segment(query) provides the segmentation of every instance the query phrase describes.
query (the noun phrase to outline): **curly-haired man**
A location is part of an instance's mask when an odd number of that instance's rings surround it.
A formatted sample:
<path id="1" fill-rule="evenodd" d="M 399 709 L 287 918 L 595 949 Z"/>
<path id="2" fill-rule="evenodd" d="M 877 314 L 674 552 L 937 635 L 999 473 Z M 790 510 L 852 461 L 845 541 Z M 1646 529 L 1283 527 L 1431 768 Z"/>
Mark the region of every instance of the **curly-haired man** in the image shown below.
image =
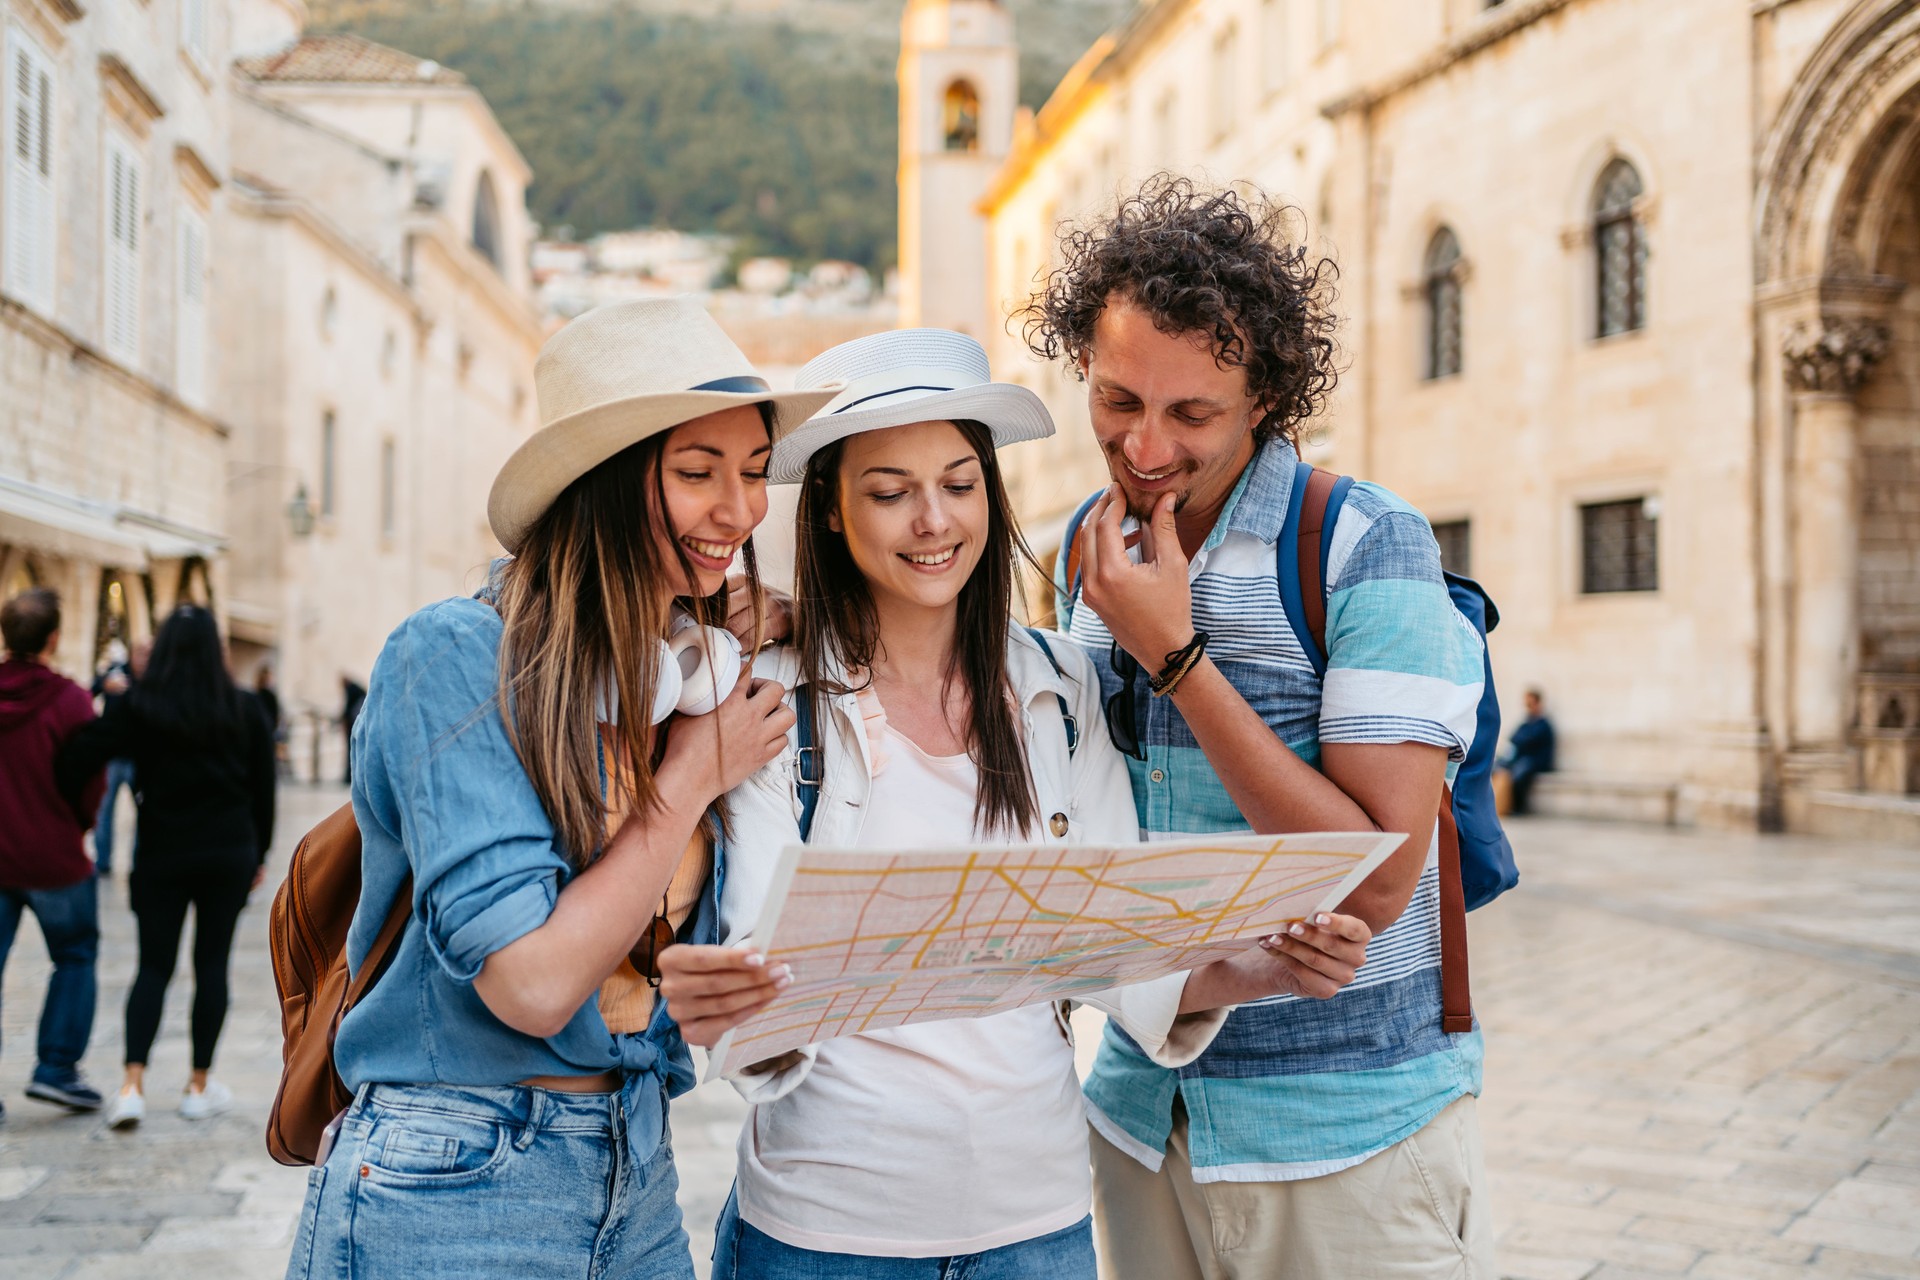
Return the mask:
<path id="1" fill-rule="evenodd" d="M 1295 240 L 1291 210 L 1163 177 L 1150 183 L 1099 225 L 1064 235 L 1065 261 L 1025 313 L 1027 340 L 1042 357 L 1070 359 L 1087 385 L 1092 426 L 1114 482 L 1086 513 L 1056 575 L 1064 627 L 1101 668 L 1114 741 L 1128 756 L 1141 827 L 1148 836 L 1231 831 L 1385 830 L 1412 835 L 1343 906 L 1375 929 L 1369 964 L 1350 988 L 1325 1003 L 1281 997 L 1237 1009 L 1209 1050 L 1183 1069 L 1160 1068 L 1111 1026 L 1087 1086 L 1105 1274 L 1120 1280 L 1492 1276 L 1476 1106 L 1481 1070 L 1481 1035 L 1442 1031 L 1436 824 L 1444 780 L 1471 743 L 1483 672 L 1481 641 L 1450 604 L 1431 530 L 1418 512 L 1378 486 L 1355 484 L 1336 521 L 1327 569 L 1324 678 L 1296 641 L 1278 591 L 1277 542 L 1296 487 L 1296 440 L 1336 384 L 1332 263 L 1312 258 Z"/>

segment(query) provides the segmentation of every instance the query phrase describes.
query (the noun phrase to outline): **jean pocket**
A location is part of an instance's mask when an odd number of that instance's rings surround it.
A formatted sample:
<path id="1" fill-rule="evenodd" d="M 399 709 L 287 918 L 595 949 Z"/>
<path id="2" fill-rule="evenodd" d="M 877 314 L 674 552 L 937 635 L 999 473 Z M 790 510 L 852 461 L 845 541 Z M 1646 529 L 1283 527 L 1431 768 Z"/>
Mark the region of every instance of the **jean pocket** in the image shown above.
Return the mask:
<path id="1" fill-rule="evenodd" d="M 388 1184 L 451 1186 L 479 1181 L 491 1175 L 511 1152 L 513 1133 L 507 1126 L 480 1120 L 428 1112 L 398 1112 L 377 1118 L 366 1144 L 365 1176 Z"/>

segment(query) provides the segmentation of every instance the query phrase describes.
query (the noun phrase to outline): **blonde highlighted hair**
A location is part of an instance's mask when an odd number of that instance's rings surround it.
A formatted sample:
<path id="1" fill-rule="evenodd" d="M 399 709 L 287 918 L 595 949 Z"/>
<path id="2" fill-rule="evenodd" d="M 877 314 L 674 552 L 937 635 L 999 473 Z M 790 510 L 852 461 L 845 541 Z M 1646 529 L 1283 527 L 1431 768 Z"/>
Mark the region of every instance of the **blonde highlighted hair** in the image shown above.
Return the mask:
<path id="1" fill-rule="evenodd" d="M 505 626 L 499 661 L 499 698 L 509 737 L 575 869 L 594 862 L 606 842 L 609 809 L 638 814 L 661 806 L 656 773 L 666 734 L 648 715 L 661 674 L 659 639 L 667 635 L 672 607 L 659 584 L 694 582 L 694 570 L 669 524 L 660 463 L 668 433 L 659 433 L 628 448 L 575 480 L 536 522 L 499 582 L 495 603 Z M 622 712 L 609 732 L 623 768 L 604 768 L 597 709 L 610 688 Z M 728 590 L 677 602 L 700 622 L 724 627 L 728 613 Z M 764 605 L 751 538 L 740 552 L 758 637 L 762 629 Z M 662 542 L 674 549 L 674 563 L 662 560 Z"/>

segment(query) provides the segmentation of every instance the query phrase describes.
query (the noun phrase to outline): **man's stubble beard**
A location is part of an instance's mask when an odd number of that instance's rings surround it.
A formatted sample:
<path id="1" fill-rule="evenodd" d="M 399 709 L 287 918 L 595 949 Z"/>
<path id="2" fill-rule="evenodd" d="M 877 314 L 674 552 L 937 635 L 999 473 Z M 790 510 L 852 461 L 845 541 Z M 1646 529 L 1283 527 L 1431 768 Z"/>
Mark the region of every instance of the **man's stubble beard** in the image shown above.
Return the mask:
<path id="1" fill-rule="evenodd" d="M 1141 525 L 1150 523 L 1154 516 L 1158 501 L 1162 495 L 1157 495 L 1143 508 L 1138 497 L 1122 483 L 1121 487 L 1127 513 Z M 1173 507 L 1174 516 L 1181 514 L 1188 504 L 1192 491 L 1190 487 L 1177 493 Z"/>

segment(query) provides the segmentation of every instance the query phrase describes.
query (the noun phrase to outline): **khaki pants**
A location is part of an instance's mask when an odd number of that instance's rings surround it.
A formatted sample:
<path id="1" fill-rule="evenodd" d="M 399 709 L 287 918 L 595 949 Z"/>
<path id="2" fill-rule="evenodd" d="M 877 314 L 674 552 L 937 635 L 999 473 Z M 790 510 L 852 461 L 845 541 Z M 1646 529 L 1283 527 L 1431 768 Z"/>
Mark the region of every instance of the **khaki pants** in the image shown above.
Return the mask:
<path id="1" fill-rule="evenodd" d="M 1410 1138 L 1354 1167 L 1322 1177 L 1284 1182 L 1194 1182 L 1192 1175 L 1185 1110 L 1176 1105 L 1172 1134 L 1161 1172 L 1153 1173 L 1094 1132 L 1092 1136 L 1096 1224 L 1101 1280 L 1493 1280 L 1495 1273 L 1475 1098 L 1465 1095 Z"/>

